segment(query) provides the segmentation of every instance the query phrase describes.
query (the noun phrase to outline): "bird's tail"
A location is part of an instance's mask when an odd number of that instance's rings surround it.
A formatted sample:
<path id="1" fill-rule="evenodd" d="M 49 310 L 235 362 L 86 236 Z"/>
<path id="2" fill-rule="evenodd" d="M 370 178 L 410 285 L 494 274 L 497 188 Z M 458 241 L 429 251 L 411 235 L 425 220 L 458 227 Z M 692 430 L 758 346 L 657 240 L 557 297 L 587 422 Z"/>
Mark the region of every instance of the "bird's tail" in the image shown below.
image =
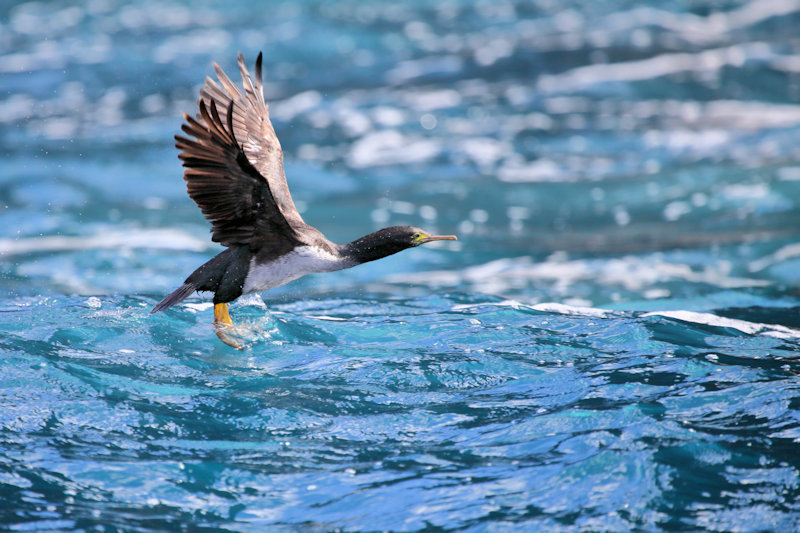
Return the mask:
<path id="1" fill-rule="evenodd" d="M 151 314 L 164 310 L 182 301 L 190 295 L 196 290 L 196 286 L 191 283 L 185 283 L 167 296 L 161 301 L 151 310 Z"/>

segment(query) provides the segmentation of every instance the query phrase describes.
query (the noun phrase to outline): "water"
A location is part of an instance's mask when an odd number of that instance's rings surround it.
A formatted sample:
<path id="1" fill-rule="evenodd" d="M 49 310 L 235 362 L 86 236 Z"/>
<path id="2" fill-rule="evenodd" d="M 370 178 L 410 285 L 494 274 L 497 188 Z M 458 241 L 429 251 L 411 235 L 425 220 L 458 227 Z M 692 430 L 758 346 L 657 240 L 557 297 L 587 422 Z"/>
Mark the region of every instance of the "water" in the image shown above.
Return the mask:
<path id="1" fill-rule="evenodd" d="M 4 3 L 0 8 L 0 354 L 0 525 L 9 530 L 399 531 L 640 530 L 788 531 L 800 528 L 800 292 L 800 147 L 799 3 L 790 1 L 710 2 L 380 2 L 199 2 L 96 2 Z M 410 224 L 460 237 L 339 273 L 309 277 L 231 306 L 248 346 L 242 353 L 225 346 L 214 336 L 209 299 L 197 297 L 154 317 L 148 309 L 218 250 L 199 211 L 186 195 L 172 138 L 215 60 L 233 75 L 239 49 L 251 61 L 263 49 L 267 92 L 295 198 L 306 220 L 340 243 L 389 224 Z"/>

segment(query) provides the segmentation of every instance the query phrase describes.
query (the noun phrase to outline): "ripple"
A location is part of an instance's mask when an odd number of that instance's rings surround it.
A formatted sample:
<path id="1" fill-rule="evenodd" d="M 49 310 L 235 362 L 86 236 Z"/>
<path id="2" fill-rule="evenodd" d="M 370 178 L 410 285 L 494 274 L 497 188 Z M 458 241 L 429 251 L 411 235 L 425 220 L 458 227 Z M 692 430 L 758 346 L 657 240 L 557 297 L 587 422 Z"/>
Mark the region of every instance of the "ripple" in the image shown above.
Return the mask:
<path id="1" fill-rule="evenodd" d="M 631 7 L 621 3 L 471 2 L 369 4 L 355 0 L 274 4 L 209 2 L 194 10 L 179 2 L 98 0 L 58 4 L 18 3 L 0 23 L 0 146 L 5 155 L 0 190 L 0 411 L 0 522 L 13 529 L 175 529 L 177 524 L 216 530 L 527 530 L 572 531 L 797 529 L 798 489 L 798 255 L 798 61 L 796 0 L 750 0 L 725 8 L 707 1 Z M 385 225 L 411 224 L 459 236 L 459 242 L 421 248 L 355 269 L 305 279 L 231 306 L 249 346 L 239 353 L 216 340 L 207 295 L 154 316 L 147 314 L 155 301 L 213 253 L 206 222 L 188 197 L 171 142 L 181 115 L 195 106 L 196 88 L 216 60 L 233 73 L 238 50 L 251 60 L 263 49 L 266 97 L 283 147 L 291 191 L 304 218 L 341 243 Z"/>
<path id="2" fill-rule="evenodd" d="M 459 517 L 452 525 L 484 521 L 488 511 L 512 520 L 534 501 L 542 524 L 569 511 L 576 500 L 592 511 L 581 518 L 588 524 L 623 524 L 599 511 L 618 507 L 636 491 L 632 512 L 641 519 L 664 520 L 651 503 L 670 494 L 692 470 L 663 456 L 670 446 L 695 447 L 705 469 L 744 460 L 736 436 L 758 434 L 763 441 L 786 439 L 797 425 L 792 407 L 792 374 L 774 366 L 747 365 L 737 358 L 750 351 L 758 361 L 764 333 L 783 332 L 770 349 L 798 353 L 789 328 L 687 312 L 635 314 L 562 305 L 530 305 L 477 298 L 469 304 L 462 299 L 389 301 L 350 299 L 288 302 L 276 307 L 265 324 L 275 324 L 283 345 L 258 340 L 234 357 L 216 340 L 202 308 L 149 318 L 135 300 L 104 300 L 100 308 L 76 302 L 41 302 L 16 311 L 35 318 L 21 345 L 15 313 L 0 313 L 0 338 L 10 357 L 2 367 L 5 384 L 0 435 L 29 440 L 27 448 L 7 447 L 1 461 L 20 477 L 3 481 L 11 489 L 29 476 L 55 472 L 54 486 L 76 486 L 75 501 L 91 507 L 92 492 L 111 493 L 118 505 L 134 506 L 143 490 L 164 509 L 204 512 L 216 523 L 235 510 L 237 520 L 265 525 L 301 520 L 294 509 L 314 509 L 318 520 L 331 526 L 353 520 L 352 506 L 378 506 L 391 492 L 403 491 L 407 502 L 371 524 L 387 526 L 400 516 Z M 751 500 L 767 478 L 781 490 L 791 490 L 796 465 L 790 463 L 773 470 L 726 470 L 727 498 L 714 490 L 719 501 Z M 264 312 L 258 304 L 237 309 L 245 322 Z M 477 503 L 487 490 L 495 495 L 494 512 Z M 104 311 L 120 319 L 85 321 Z M 451 309 L 432 320 L 427 307 Z M 708 329 L 691 348 L 697 325 Z M 87 462 L 83 455 L 89 451 L 103 463 Z M 710 345 L 720 358 L 705 359 Z M 790 459 L 761 451 L 776 462 Z"/>

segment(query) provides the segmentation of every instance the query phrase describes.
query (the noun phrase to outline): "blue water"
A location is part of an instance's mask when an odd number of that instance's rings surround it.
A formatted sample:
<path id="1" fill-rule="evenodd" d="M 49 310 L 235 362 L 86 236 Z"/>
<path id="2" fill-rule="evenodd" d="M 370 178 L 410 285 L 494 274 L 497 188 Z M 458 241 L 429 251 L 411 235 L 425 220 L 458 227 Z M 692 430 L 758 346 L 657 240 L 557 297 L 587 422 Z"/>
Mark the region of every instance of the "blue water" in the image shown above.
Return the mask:
<path id="1" fill-rule="evenodd" d="M 0 529 L 38 531 L 380 531 L 614 531 L 647 530 L 790 531 L 800 529 L 800 45 L 800 2 L 784 0 L 712 2 L 478 1 L 414 2 L 203 2 L 94 0 L 1 4 L 0 18 Z M 252 62 L 263 49 L 266 93 L 285 154 L 288 180 L 305 219 L 340 243 L 389 224 L 408 224 L 459 236 L 459 241 L 429 245 L 347 271 L 310 277 L 231 305 L 246 350 L 232 350 L 214 336 L 210 299 L 196 296 L 162 314 L 148 315 L 149 309 L 219 248 L 209 240 L 208 225 L 186 194 L 172 139 L 215 60 L 233 75 L 239 49 Z"/>

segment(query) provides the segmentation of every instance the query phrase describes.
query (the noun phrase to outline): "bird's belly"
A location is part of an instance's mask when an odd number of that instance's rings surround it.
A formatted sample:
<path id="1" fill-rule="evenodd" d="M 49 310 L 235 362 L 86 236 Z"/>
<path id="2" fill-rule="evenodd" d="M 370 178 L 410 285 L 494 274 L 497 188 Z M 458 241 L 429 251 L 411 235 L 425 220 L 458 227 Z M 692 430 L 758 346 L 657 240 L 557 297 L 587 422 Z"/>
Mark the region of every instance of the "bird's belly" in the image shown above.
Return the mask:
<path id="1" fill-rule="evenodd" d="M 299 271 L 288 267 L 283 261 L 279 260 L 264 264 L 256 265 L 253 259 L 245 281 L 242 292 L 245 294 L 249 293 L 262 291 L 281 286 L 308 273 Z"/>
<path id="2" fill-rule="evenodd" d="M 281 257 L 269 262 L 257 264 L 255 258 L 251 259 L 250 266 L 242 290 L 243 294 L 262 291 L 281 286 L 307 274 L 339 270 L 353 265 L 319 249 L 308 246 L 300 247 Z"/>

